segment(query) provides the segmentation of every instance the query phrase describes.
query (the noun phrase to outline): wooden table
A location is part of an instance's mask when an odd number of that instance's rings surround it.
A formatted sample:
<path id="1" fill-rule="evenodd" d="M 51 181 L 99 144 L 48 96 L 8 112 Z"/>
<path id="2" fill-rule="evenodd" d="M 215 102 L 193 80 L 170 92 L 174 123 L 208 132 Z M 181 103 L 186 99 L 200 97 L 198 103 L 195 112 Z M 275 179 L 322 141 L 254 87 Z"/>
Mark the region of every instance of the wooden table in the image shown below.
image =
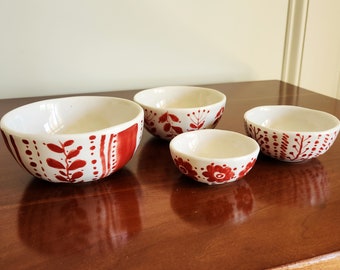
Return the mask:
<path id="1" fill-rule="evenodd" d="M 154 138 L 145 131 L 141 144 L 132 160 L 122 169 L 104 180 L 87 184 L 55 184 L 35 179 L 19 167 L 6 149 L 2 138 L 0 148 L 0 269 L 261 269 L 279 267 L 290 269 L 314 265 L 314 269 L 327 266 L 335 269 L 340 257 L 340 139 L 338 138 L 330 150 L 324 155 L 305 163 L 291 164 L 278 161 L 260 155 L 255 167 L 240 181 L 220 186 L 209 186 L 195 182 L 181 175 L 172 163 L 167 142 Z M 225 112 L 217 128 L 231 130 L 244 133 L 243 113 L 254 106 L 273 104 L 292 104 L 326 111 L 340 117 L 340 101 L 278 81 L 260 81 L 208 85 L 227 94 L 227 104 Z M 49 97 L 0 100 L 0 116 L 18 106 Z M 99 94 L 131 99 L 137 91 L 120 91 Z"/>

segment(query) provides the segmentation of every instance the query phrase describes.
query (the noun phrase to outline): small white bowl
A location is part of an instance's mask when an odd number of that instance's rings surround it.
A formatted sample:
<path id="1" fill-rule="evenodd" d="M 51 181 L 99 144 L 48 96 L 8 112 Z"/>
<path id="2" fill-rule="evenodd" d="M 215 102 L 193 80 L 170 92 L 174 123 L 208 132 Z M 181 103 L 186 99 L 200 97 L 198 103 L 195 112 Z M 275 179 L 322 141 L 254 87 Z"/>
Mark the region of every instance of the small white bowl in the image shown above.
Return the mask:
<path id="1" fill-rule="evenodd" d="M 214 129 L 208 129 L 184 133 L 180 134 L 170 141 L 169 146 L 172 158 L 176 166 L 184 175 L 188 176 L 197 181 L 208 184 L 221 184 L 234 181 L 246 175 L 255 164 L 259 151 L 259 146 L 253 139 L 239 133 L 230 131 Z"/>
<path id="2" fill-rule="evenodd" d="M 143 128 L 143 109 L 133 101 L 113 97 L 91 96 L 78 96 L 40 101 L 19 107 L 5 114 L 1 120 L 0 126 L 4 140 L 8 149 L 19 164 L 35 177 L 54 182 L 72 183 L 94 181 L 105 177 L 123 167 L 132 157 L 141 140 Z"/>
<path id="3" fill-rule="evenodd" d="M 149 89 L 138 92 L 134 97 L 134 101 L 143 107 L 145 115 L 145 128 L 152 134 L 163 139 L 169 140 L 184 132 L 197 130 L 215 127 L 223 114 L 226 102 L 226 96 L 222 93 L 216 90 L 208 88 L 187 86 L 167 86 L 163 87 Z"/>
<path id="4" fill-rule="evenodd" d="M 334 116 L 325 112 L 297 106 L 285 105 L 273 105 L 271 106 L 260 106 L 249 110 L 244 114 L 245 126 L 247 134 L 257 141 L 260 146 L 261 151 L 266 155 L 270 156 L 277 159 L 289 162 L 299 162 L 314 158 L 325 153 L 331 146 L 334 142 L 339 132 L 340 126 L 340 121 Z"/>

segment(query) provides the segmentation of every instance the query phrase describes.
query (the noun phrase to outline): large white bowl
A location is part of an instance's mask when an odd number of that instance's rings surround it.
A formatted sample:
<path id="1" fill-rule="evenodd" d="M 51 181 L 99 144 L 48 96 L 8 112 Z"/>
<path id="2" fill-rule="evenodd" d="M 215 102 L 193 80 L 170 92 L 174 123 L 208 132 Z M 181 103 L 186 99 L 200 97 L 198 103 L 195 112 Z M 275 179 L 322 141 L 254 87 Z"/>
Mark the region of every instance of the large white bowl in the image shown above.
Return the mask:
<path id="1" fill-rule="evenodd" d="M 168 86 L 144 90 L 137 93 L 134 97 L 134 101 L 143 107 L 145 115 L 145 128 L 152 134 L 163 139 L 169 140 L 184 132 L 197 130 L 215 127 L 223 114 L 226 102 L 226 96 L 222 93 L 216 90 L 208 88 L 187 86 Z"/>
<path id="2" fill-rule="evenodd" d="M 239 133 L 230 131 L 214 129 L 207 129 L 184 133 L 180 134 L 170 141 L 169 145 L 172 158 L 177 168 L 185 175 L 197 181 L 208 184 L 221 184 L 234 181 L 246 175 L 255 164 L 259 151 L 259 146 L 253 139 Z"/>
<path id="3" fill-rule="evenodd" d="M 271 106 L 262 106 L 253 108 L 249 110 L 244 114 L 245 126 L 247 134 L 257 141 L 260 146 L 262 152 L 267 155 L 277 159 L 289 162 L 299 162 L 314 158 L 325 153 L 331 146 L 334 142 L 339 132 L 340 126 L 340 121 L 334 116 L 325 112 L 297 106 L 285 105 L 273 105 Z"/>
<path id="4" fill-rule="evenodd" d="M 133 101 L 112 97 L 90 96 L 79 96 L 46 100 L 33 103 L 14 109 L 3 116 L 0 125 L 2 134 L 8 149 L 19 164 L 34 176 L 53 182 L 60 182 L 71 183 L 92 181 L 103 178 L 118 170 L 130 160 L 139 144 L 141 139 L 143 127 L 143 109 Z"/>

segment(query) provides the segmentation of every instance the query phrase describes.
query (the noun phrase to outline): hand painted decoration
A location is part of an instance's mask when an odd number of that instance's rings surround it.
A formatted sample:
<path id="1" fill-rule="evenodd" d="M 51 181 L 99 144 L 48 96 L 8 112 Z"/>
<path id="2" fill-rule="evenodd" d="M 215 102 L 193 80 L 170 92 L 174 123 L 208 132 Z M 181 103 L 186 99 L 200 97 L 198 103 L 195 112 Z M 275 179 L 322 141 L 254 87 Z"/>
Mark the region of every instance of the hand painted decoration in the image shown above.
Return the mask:
<path id="1" fill-rule="evenodd" d="M 246 166 L 242 166 L 240 171 L 237 167 L 232 168 L 225 164 L 219 164 L 211 163 L 205 167 L 199 168 L 193 166 L 190 159 L 184 160 L 180 157 L 175 157 L 174 160 L 175 164 L 183 174 L 191 178 L 200 182 L 206 182 L 210 184 L 220 184 L 234 181 L 245 176 L 249 172 L 256 162 L 256 158 L 252 158 L 247 164 Z"/>
<path id="2" fill-rule="evenodd" d="M 276 159 L 288 162 L 299 162 L 318 157 L 328 151 L 336 139 L 340 129 L 340 121 L 334 116 L 325 112 L 296 106 L 284 105 L 273 105 L 269 106 L 264 106 L 256 107 L 247 111 L 244 115 L 245 127 L 246 133 L 255 140 L 259 145 L 262 153 Z"/>
<path id="3" fill-rule="evenodd" d="M 142 127 L 142 122 L 139 126 L 136 124 L 116 134 L 103 135 L 99 136 L 95 135 L 91 135 L 81 140 L 75 140 L 69 139 L 65 141 L 53 142 L 43 142 L 39 143 L 35 140 L 23 139 L 18 138 L 12 135 L 7 136 L 3 133 L 6 145 L 19 164 L 35 177 L 44 179 L 53 182 L 59 182 L 72 183 L 96 180 L 106 177 L 119 169 L 129 161 L 135 152 L 139 138 L 136 137 L 139 134 L 138 129 Z"/>
<path id="4" fill-rule="evenodd" d="M 171 140 L 169 146 L 171 155 L 174 163 L 181 173 L 195 180 L 210 185 L 227 183 L 235 181 L 245 176 L 254 166 L 258 156 L 260 149 L 256 141 L 245 135 L 236 132 L 214 129 L 207 129 L 203 130 L 199 130 L 183 133 Z"/>
<path id="5" fill-rule="evenodd" d="M 282 134 L 278 134 L 274 132 L 270 134 L 264 130 L 257 128 L 250 124 L 247 130 L 247 133 L 258 142 L 260 146 L 261 152 L 267 155 L 280 160 L 291 162 L 299 162 L 308 159 L 317 157 L 327 151 L 331 146 L 338 133 L 336 130 L 334 133 L 324 134 L 318 134 L 314 136 L 306 134 L 297 133 L 291 134 L 293 133 L 288 134 L 284 132 Z"/>
<path id="6" fill-rule="evenodd" d="M 158 137 L 164 138 L 169 140 L 180 134 L 184 132 L 210 128 L 215 128 L 221 118 L 224 111 L 224 107 L 221 107 L 215 115 L 211 115 L 209 110 L 199 110 L 193 111 L 184 115 L 166 112 L 162 114 L 158 114 L 152 110 L 144 109 L 145 117 L 145 127 L 149 132 Z M 157 129 L 156 126 L 162 127 Z"/>
<path id="7" fill-rule="evenodd" d="M 62 155 L 60 161 L 53 158 L 46 158 L 46 162 L 49 167 L 54 168 L 58 170 L 58 174 L 56 174 L 56 178 L 60 181 L 67 182 L 73 182 L 77 179 L 82 177 L 83 175 L 81 168 L 86 165 L 86 161 L 81 159 L 76 159 L 82 149 L 82 146 L 78 146 L 77 148 L 73 149 L 67 149 L 74 144 L 74 140 L 68 140 L 58 145 L 51 143 L 45 145 L 53 152 L 58 153 Z"/>
<path id="8" fill-rule="evenodd" d="M 185 132 L 206 129 L 211 129 L 215 128 L 223 114 L 226 103 L 226 96 L 222 93 L 216 90 L 208 88 L 187 86 L 168 86 L 144 90 L 137 93 L 134 97 L 134 101 L 141 105 L 144 110 L 145 120 L 145 128 L 154 136 L 167 140 L 171 140 L 176 136 Z"/>
<path id="9" fill-rule="evenodd" d="M 45 100 L 36 102 L 19 107 L 5 114 L 1 120 L 1 132 L 8 149 L 19 165 L 35 177 L 52 182 L 63 183 L 73 183 L 93 181 L 107 177 L 124 166 L 133 156 L 141 140 L 144 126 L 144 113 L 142 107 L 130 100 L 112 97 L 98 96 L 77 96 Z"/>

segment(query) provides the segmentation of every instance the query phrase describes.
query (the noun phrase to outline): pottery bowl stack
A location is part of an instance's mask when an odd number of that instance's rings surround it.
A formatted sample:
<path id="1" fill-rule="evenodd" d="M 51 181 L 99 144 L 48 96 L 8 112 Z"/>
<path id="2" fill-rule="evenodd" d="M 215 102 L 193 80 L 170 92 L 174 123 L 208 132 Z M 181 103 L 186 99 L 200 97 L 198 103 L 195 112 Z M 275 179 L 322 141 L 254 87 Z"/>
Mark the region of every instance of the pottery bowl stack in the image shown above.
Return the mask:
<path id="1" fill-rule="evenodd" d="M 124 99 L 112 97 L 88 96 L 80 96 L 45 100 L 18 107 L 4 115 L 0 125 L 2 134 L 7 147 L 17 162 L 33 176 L 52 182 L 72 183 L 93 181 L 106 177 L 124 166 L 133 156 L 140 142 L 142 135 L 144 114 L 142 108 L 134 102 Z"/>
<path id="2" fill-rule="evenodd" d="M 244 114 L 245 126 L 247 134 L 258 142 L 262 153 L 276 159 L 289 162 L 300 162 L 317 157 L 327 152 L 334 142 L 339 132 L 340 126 L 340 122 L 338 118 L 326 112 L 296 106 L 284 105 L 274 105 L 270 106 L 262 106 L 253 108 L 249 110 Z"/>
<path id="3" fill-rule="evenodd" d="M 190 131 L 215 128 L 224 111 L 226 100 L 226 96 L 222 93 L 216 90 L 208 88 L 187 86 L 168 86 L 156 88 L 148 89 L 138 92 L 134 97 L 134 101 L 143 107 L 145 116 L 145 127 L 149 132 L 155 136 L 166 140 L 170 140 L 179 134 Z"/>

